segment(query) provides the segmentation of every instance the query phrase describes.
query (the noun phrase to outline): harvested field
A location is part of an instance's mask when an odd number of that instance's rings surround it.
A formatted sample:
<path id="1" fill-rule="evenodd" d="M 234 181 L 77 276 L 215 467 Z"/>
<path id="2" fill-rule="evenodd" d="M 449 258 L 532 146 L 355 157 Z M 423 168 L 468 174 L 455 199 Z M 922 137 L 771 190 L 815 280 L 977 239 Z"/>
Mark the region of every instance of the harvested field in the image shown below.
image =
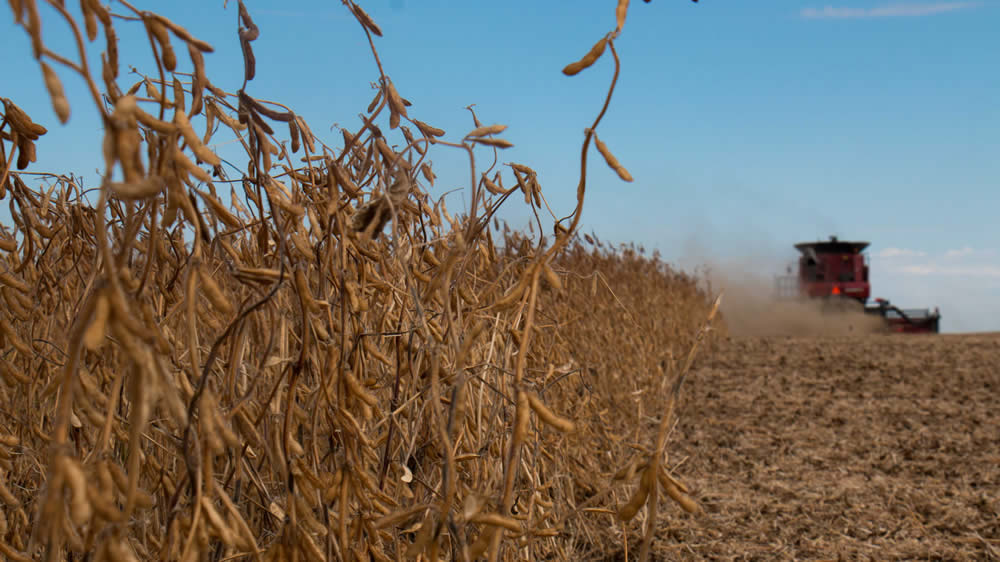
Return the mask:
<path id="1" fill-rule="evenodd" d="M 1000 558 L 1000 410 L 996 406 L 1000 377 L 993 364 L 1000 351 L 1000 334 L 979 335 L 842 337 L 838 338 L 731 338 L 699 363 L 692 373 L 669 446 L 671 466 L 683 475 L 706 512 L 698 518 L 671 512 L 670 521 L 661 526 L 658 539 L 660 558 L 743 560 L 893 559 L 982 560 Z"/>

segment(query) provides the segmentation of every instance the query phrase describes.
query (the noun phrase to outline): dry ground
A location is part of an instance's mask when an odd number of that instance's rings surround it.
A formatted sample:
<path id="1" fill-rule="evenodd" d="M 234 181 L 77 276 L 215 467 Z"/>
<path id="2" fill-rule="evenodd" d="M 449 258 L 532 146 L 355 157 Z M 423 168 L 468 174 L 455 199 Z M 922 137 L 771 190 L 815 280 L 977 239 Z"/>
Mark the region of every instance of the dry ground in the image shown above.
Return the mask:
<path id="1" fill-rule="evenodd" d="M 685 516 L 673 506 L 657 540 L 660 559 L 777 560 L 892 560 L 896 559 L 979 560 L 1000 559 L 1000 370 L 1000 334 L 985 335 L 808 337 L 733 337 L 693 371 L 670 446 L 672 464 L 693 489 L 706 511 L 699 517 Z"/>

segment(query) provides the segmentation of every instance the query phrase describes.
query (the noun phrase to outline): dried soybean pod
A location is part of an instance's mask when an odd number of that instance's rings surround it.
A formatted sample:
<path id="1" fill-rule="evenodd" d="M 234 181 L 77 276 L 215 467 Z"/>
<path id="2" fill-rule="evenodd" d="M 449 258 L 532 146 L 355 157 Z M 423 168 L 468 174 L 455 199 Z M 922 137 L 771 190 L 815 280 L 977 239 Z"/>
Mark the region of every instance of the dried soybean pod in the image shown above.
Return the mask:
<path id="1" fill-rule="evenodd" d="M 26 294 L 30 293 L 30 289 L 29 285 L 7 273 L 0 271 L 0 283 L 23 293 Z M 7 251 L 11 252 L 16 249 L 16 241 L 10 240 L 10 245 L 4 243 L 8 241 L 0 240 L 0 246 Z"/>
<path id="2" fill-rule="evenodd" d="M 194 72 L 192 76 L 192 101 L 189 115 L 192 116 L 199 114 L 203 106 L 203 95 L 204 89 L 208 81 L 206 76 L 204 58 L 201 51 L 188 42 L 188 52 L 194 68 Z"/>
<path id="3" fill-rule="evenodd" d="M 401 130 L 406 140 L 407 144 L 411 145 L 415 143 L 415 138 L 409 128 L 404 125 Z M 419 151 L 419 148 L 416 149 Z"/>
<path id="4" fill-rule="evenodd" d="M 145 84 L 145 79 L 142 79 L 130 87 L 125 93 L 126 96 L 134 96 L 138 92 L 139 88 Z"/>
<path id="5" fill-rule="evenodd" d="M 432 126 L 419 120 L 414 119 L 412 121 L 425 136 L 430 138 L 443 136 L 447 133 L 443 130 Z"/>
<path id="6" fill-rule="evenodd" d="M 112 78 L 117 78 L 119 73 L 118 58 L 118 52 L 117 35 L 113 27 L 107 24 L 105 27 L 107 62 Z"/>
<path id="7" fill-rule="evenodd" d="M 477 538 L 475 542 L 468 547 L 468 558 L 471 560 L 480 559 L 493 540 L 494 536 L 497 531 L 497 527 L 491 526 L 487 526 Z"/>
<path id="8" fill-rule="evenodd" d="M 90 323 L 87 327 L 84 333 L 83 342 L 87 349 L 92 351 L 98 349 L 104 341 L 107 327 L 107 322 L 110 315 L 110 300 L 103 292 L 96 297 L 93 315 Z"/>
<path id="9" fill-rule="evenodd" d="M 391 149 L 389 147 L 384 138 L 379 137 L 375 142 L 375 146 L 379 151 L 382 155 L 385 162 L 389 163 L 395 161 L 397 156 L 395 152 Z M 404 163 L 400 160 L 399 163 L 401 165 Z"/>
<path id="10" fill-rule="evenodd" d="M 330 170 L 339 187 L 351 197 L 355 197 L 359 194 L 360 190 L 356 184 L 351 179 L 348 173 L 340 164 L 332 163 L 330 167 Z"/>
<path id="11" fill-rule="evenodd" d="M 202 144 L 207 144 L 209 143 L 214 132 L 216 113 L 217 109 L 208 101 L 205 101 L 205 112 L 206 126 L 205 133 L 202 139 Z"/>
<path id="12" fill-rule="evenodd" d="M 387 355 L 383 353 L 372 343 L 370 338 L 366 338 L 364 341 L 364 347 L 365 351 L 385 366 L 392 366 L 392 362 Z"/>
<path id="13" fill-rule="evenodd" d="M 32 562 L 33 559 L 20 551 L 15 549 L 15 547 L 8 544 L 2 540 L 0 540 L 0 552 L 9 560 L 13 562 Z"/>
<path id="14" fill-rule="evenodd" d="M 177 131 L 176 125 L 161 120 L 147 113 L 140 108 L 136 107 L 135 110 L 135 115 L 138 121 L 144 125 L 153 129 L 162 134 L 167 135 L 171 134 Z"/>
<path id="15" fill-rule="evenodd" d="M 296 288 L 305 307 L 311 311 L 317 311 L 322 309 L 313 297 L 304 272 L 300 268 L 296 268 L 293 275 Z"/>
<path id="16" fill-rule="evenodd" d="M 631 497 L 628 503 L 619 510 L 619 518 L 623 521 L 628 521 L 635 517 L 641 507 L 645 504 L 654 483 L 651 468 L 647 466 L 640 479 L 639 485 Z"/>
<path id="17" fill-rule="evenodd" d="M 288 122 L 289 131 L 289 135 L 291 140 L 291 149 L 293 154 L 298 152 L 300 145 L 299 130 L 294 119 Z"/>
<path id="18" fill-rule="evenodd" d="M 137 200 L 155 196 L 162 192 L 166 185 L 164 179 L 160 176 L 153 175 L 147 177 L 135 182 L 110 182 L 109 187 L 116 197 L 127 200 Z"/>
<path id="19" fill-rule="evenodd" d="M 473 141 L 477 143 L 495 147 L 500 148 L 509 148 L 515 146 L 511 142 L 505 139 L 493 138 L 474 138 Z"/>
<path id="20" fill-rule="evenodd" d="M 166 27 L 158 20 L 154 18 L 145 19 L 147 28 L 162 48 L 162 61 L 166 70 L 172 72 L 176 70 L 177 60 L 176 55 L 171 45 L 169 34 Z"/>
<path id="21" fill-rule="evenodd" d="M 10 387 L 16 384 L 28 384 L 32 382 L 31 378 L 17 370 L 14 366 L 2 358 L 0 358 L 0 379 L 4 380 Z"/>
<path id="22" fill-rule="evenodd" d="M 390 119 L 390 128 L 394 129 L 399 126 L 400 116 L 408 117 L 406 107 L 391 80 L 386 78 L 386 88 L 388 96 L 388 100 L 391 112 Z"/>
<path id="23" fill-rule="evenodd" d="M 382 36 L 382 32 L 378 25 L 373 20 L 359 5 L 352 1 L 351 6 L 352 12 L 354 13 L 361 24 L 375 35 L 380 37 Z"/>
<path id="24" fill-rule="evenodd" d="M 237 218 L 215 197 L 209 193 L 196 190 L 198 194 L 211 208 L 213 214 L 227 226 L 230 228 L 241 228 L 244 224 Z"/>
<path id="25" fill-rule="evenodd" d="M 251 81 L 255 76 L 256 59 L 251 46 L 249 40 L 241 40 L 241 46 L 244 59 L 245 75 L 245 81 Z"/>
<path id="26" fill-rule="evenodd" d="M 382 89 L 378 89 L 375 96 L 372 101 L 367 108 L 367 113 L 372 113 L 381 101 L 383 93 Z"/>
<path id="27" fill-rule="evenodd" d="M 700 508 L 696 502 L 685 494 L 686 490 L 682 489 L 680 484 L 667 473 L 665 468 L 662 469 L 659 475 L 659 480 L 660 484 L 668 496 L 680 505 L 680 507 L 689 513 L 695 514 L 699 512 Z"/>
<path id="28" fill-rule="evenodd" d="M 235 120 L 222 109 L 221 109 L 213 103 L 212 106 L 215 112 L 215 117 L 224 123 L 224 124 L 235 132 L 239 132 L 247 129 L 247 125 Z"/>
<path id="29" fill-rule="evenodd" d="M 570 64 L 565 67 L 562 72 L 566 75 L 571 76 L 577 74 L 582 70 L 591 66 L 604 52 L 607 42 L 607 37 L 602 37 L 581 60 Z"/>
<path id="30" fill-rule="evenodd" d="M 501 527 L 515 533 L 523 532 L 521 524 L 518 520 L 511 517 L 506 517 L 496 513 L 480 513 L 472 517 L 470 521 L 474 523 L 488 525 L 496 527 Z"/>
<path id="31" fill-rule="evenodd" d="M 203 495 L 201 498 L 201 507 L 202 513 L 204 513 L 209 524 L 214 530 L 221 542 L 228 545 L 233 544 L 235 532 L 227 525 L 225 521 L 215 508 L 208 496 Z"/>
<path id="32" fill-rule="evenodd" d="M 294 232 L 290 237 L 294 247 L 304 256 L 310 261 L 315 261 L 316 256 L 308 237 L 298 232 Z"/>
<path id="33" fill-rule="evenodd" d="M 17 130 L 24 136 L 31 140 L 36 140 L 41 136 L 47 133 L 47 129 L 39 124 L 33 123 L 29 116 L 19 107 L 11 101 L 7 99 L 3 99 L 4 107 L 7 119 L 13 126 Z"/>
<path id="34" fill-rule="evenodd" d="M 345 370 L 343 374 L 344 380 L 351 393 L 369 406 L 374 408 L 377 404 L 377 398 L 365 389 L 353 374 Z"/>
<path id="35" fill-rule="evenodd" d="M 26 304 L 30 305 L 30 301 L 27 303 L 23 302 L 22 296 L 17 292 L 7 287 L 0 287 L 0 295 L 2 295 L 2 299 L 6 304 L 11 315 L 18 320 L 24 322 L 30 320 L 30 306 L 25 306 Z"/>
<path id="36" fill-rule="evenodd" d="M 159 100 L 163 99 L 165 103 L 165 99 L 161 97 L 161 96 L 159 91 L 151 80 L 147 78 L 143 82 L 147 96 L 155 100 Z"/>
<path id="37" fill-rule="evenodd" d="M 57 465 L 71 491 L 70 512 L 71 518 L 76 525 L 81 525 L 89 520 L 93 512 L 91 503 L 88 499 L 87 490 L 88 486 L 86 477 L 80 466 L 73 460 L 66 456 L 60 456 Z"/>
<path id="38" fill-rule="evenodd" d="M 27 9 L 28 20 L 27 29 L 32 42 L 33 54 L 36 59 L 40 59 L 44 51 L 44 45 L 42 40 L 41 25 L 41 21 L 35 0 L 23 0 L 23 4 Z"/>
<path id="39" fill-rule="evenodd" d="M 512 305 L 522 297 L 528 286 L 524 278 L 522 277 L 518 284 L 514 287 L 500 299 L 493 303 L 493 308 L 501 309 Z"/>
<path id="40" fill-rule="evenodd" d="M 562 432 L 566 433 L 573 432 L 575 428 L 575 424 L 571 421 L 558 415 L 553 412 L 546 406 L 534 395 L 530 393 L 526 393 L 528 399 L 531 407 L 543 422 Z"/>
<path id="41" fill-rule="evenodd" d="M 212 178 L 208 173 L 185 156 L 179 148 L 175 148 L 173 151 L 173 160 L 185 170 L 195 177 L 200 181 L 207 183 L 212 183 Z"/>
<path id="42" fill-rule="evenodd" d="M 243 437 L 248 441 L 252 447 L 259 448 L 263 442 L 262 438 L 245 410 L 239 410 L 234 416 L 234 420 L 238 430 Z"/>
<path id="43" fill-rule="evenodd" d="M 97 17 L 91 7 L 91 0 L 81 0 L 80 3 L 81 11 L 84 16 L 86 33 L 89 41 L 93 42 L 96 39 L 98 31 L 97 26 Z"/>
<path id="44" fill-rule="evenodd" d="M 424 177 L 433 187 L 434 181 L 436 177 L 431 168 L 426 162 L 421 165 L 421 172 Z"/>
<path id="45" fill-rule="evenodd" d="M 315 154 L 316 150 L 311 131 L 308 125 L 302 117 L 296 115 L 295 121 L 301 133 L 302 140 L 307 150 L 311 153 Z"/>
<path id="46" fill-rule="evenodd" d="M 151 14 L 152 17 L 167 27 L 184 42 L 194 46 L 200 51 L 210 53 L 214 51 L 210 44 L 193 37 L 187 30 L 173 22 L 167 18 L 157 14 Z M 92 0 L 96 2 L 99 0 Z"/>
<path id="47" fill-rule="evenodd" d="M 18 141 L 18 153 L 17 168 L 20 170 L 27 168 L 30 163 L 36 160 L 35 144 L 26 137 L 19 136 Z"/>
<path id="48" fill-rule="evenodd" d="M 603 142 L 594 133 L 595 144 L 607 163 L 619 176 L 623 180 L 627 182 L 632 182 L 633 180 L 631 175 L 618 161 Z"/>
<path id="49" fill-rule="evenodd" d="M 473 130 L 466 135 L 468 137 L 480 137 L 493 134 L 498 134 L 507 129 L 507 125 L 496 124 L 495 125 L 479 127 Z"/>
<path id="50" fill-rule="evenodd" d="M 174 97 L 174 107 L 184 111 L 185 107 L 184 90 L 182 85 L 178 78 L 174 76 L 172 85 Z"/>
<path id="51" fill-rule="evenodd" d="M 218 165 L 222 162 L 219 157 L 201 142 L 194 130 L 187 116 L 184 112 L 182 108 L 177 108 L 174 117 L 174 123 L 180 131 L 184 139 L 195 154 L 200 160 L 214 166 Z"/>
<path id="52" fill-rule="evenodd" d="M 93 12 L 104 27 L 106 28 L 112 26 L 110 12 L 100 2 L 100 0 L 86 0 L 89 6 L 89 9 Z"/>
<path id="53" fill-rule="evenodd" d="M 515 418 L 517 420 L 512 439 L 514 443 L 523 443 L 530 426 L 530 404 L 528 396 L 525 391 L 518 391 Z"/>
<path id="54" fill-rule="evenodd" d="M 629 4 L 630 0 L 619 0 L 616 9 L 616 16 L 617 24 L 616 31 L 619 32 L 621 31 L 623 27 L 625 22 Z"/>
<path id="55" fill-rule="evenodd" d="M 259 37 L 259 29 L 253 21 L 243 1 L 239 0 L 238 5 L 239 15 L 242 22 L 246 28 L 245 35 L 247 41 L 252 41 Z M 243 37 L 244 33 L 241 33 L 241 37 Z"/>
<path id="56" fill-rule="evenodd" d="M 505 191 L 484 175 L 483 178 L 483 182 L 486 188 L 491 194 L 496 195 L 501 195 L 505 193 Z"/>
<path id="57" fill-rule="evenodd" d="M 292 112 L 288 111 L 281 112 L 273 110 L 251 97 L 247 95 L 241 90 L 238 94 L 241 100 L 255 111 L 260 114 L 271 119 L 284 122 L 289 122 L 294 120 L 295 116 Z"/>
<path id="58" fill-rule="evenodd" d="M 546 279 L 551 286 L 558 291 L 562 290 L 563 286 L 559 277 L 551 267 L 548 263 L 543 265 L 543 274 L 545 275 Z"/>
<path id="59" fill-rule="evenodd" d="M 210 83 L 209 82 L 206 86 L 214 95 L 223 100 L 230 96 L 223 89 L 215 86 Z"/>
<path id="60" fill-rule="evenodd" d="M 515 170 L 519 172 L 530 176 L 537 175 L 536 171 L 529 167 L 521 164 L 513 163 L 509 163 L 510 167 Z"/>
<path id="61" fill-rule="evenodd" d="M 227 316 L 232 314 L 234 309 L 231 303 L 214 279 L 211 274 L 206 272 L 202 268 L 199 272 L 200 287 L 208 300 L 216 310 Z"/>

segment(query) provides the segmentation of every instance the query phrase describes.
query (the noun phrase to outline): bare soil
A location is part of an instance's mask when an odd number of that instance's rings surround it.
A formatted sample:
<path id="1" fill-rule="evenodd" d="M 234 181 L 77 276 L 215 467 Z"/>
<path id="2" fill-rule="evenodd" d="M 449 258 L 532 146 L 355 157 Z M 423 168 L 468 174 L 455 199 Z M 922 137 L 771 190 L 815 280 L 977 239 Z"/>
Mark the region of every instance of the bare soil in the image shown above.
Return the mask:
<path id="1" fill-rule="evenodd" d="M 981 560 L 1000 559 L 1000 385 L 1000 334 L 976 335 L 864 335 L 833 337 L 734 337 L 725 341 L 692 372 L 669 447 L 671 465 L 705 509 L 702 515 L 688 516 L 672 505 L 657 538 L 658 559 L 703 560 Z M 639 537 L 629 537 L 631 559 Z"/>

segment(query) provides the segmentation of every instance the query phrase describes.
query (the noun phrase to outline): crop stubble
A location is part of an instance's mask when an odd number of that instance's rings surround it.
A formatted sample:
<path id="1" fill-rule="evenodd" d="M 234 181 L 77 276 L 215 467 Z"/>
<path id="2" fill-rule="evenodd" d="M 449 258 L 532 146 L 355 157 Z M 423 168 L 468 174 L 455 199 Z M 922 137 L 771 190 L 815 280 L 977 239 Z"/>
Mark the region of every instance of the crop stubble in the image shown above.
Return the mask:
<path id="1" fill-rule="evenodd" d="M 662 557 L 687 560 L 994 560 L 1000 557 L 1000 455 L 1000 409 L 996 408 L 1000 378 L 994 365 L 1000 352 L 1000 335 L 995 334 L 951 335 L 881 335 L 825 337 L 738 337 L 718 344 L 715 353 L 698 361 L 691 374 L 699 383 L 690 387 L 671 451 L 706 512 L 700 519 L 661 528 Z"/>

